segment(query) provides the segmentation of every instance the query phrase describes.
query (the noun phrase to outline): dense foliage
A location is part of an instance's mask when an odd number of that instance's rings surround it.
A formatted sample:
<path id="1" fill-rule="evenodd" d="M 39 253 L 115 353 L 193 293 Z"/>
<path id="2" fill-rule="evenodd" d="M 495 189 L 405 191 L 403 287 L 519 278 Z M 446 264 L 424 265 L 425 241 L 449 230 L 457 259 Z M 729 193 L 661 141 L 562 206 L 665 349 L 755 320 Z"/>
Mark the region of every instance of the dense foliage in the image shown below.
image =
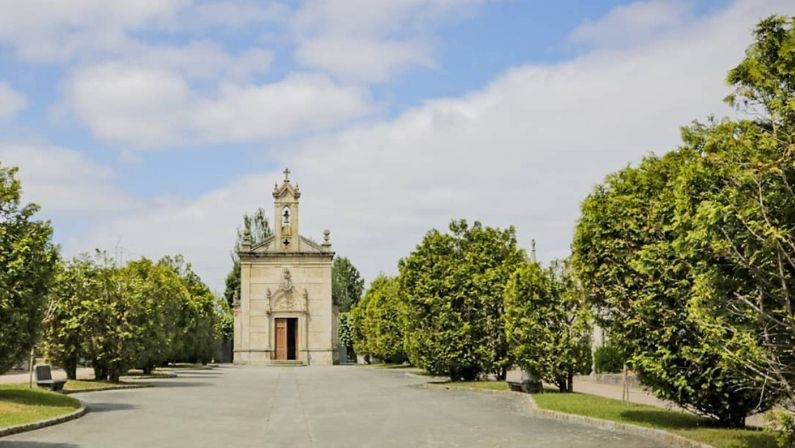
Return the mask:
<path id="1" fill-rule="evenodd" d="M 472 380 L 482 373 L 493 373 L 503 379 L 510 363 L 503 318 L 503 292 L 508 279 L 527 256 L 517 245 L 514 227 L 503 230 L 484 226 L 476 221 L 471 227 L 463 220 L 451 222 L 447 235 L 432 229 L 411 254 L 399 262 L 401 295 L 405 304 L 406 315 L 404 332 L 406 353 L 411 363 L 425 369 L 433 374 L 445 375 L 454 380 Z"/>
<path id="2" fill-rule="evenodd" d="M 730 72 L 729 80 L 736 90 L 727 100 L 754 113 L 757 119 L 696 124 L 683 130 L 683 146 L 662 157 L 648 157 L 636 168 L 627 168 L 610 176 L 584 201 L 573 247 L 579 272 L 597 306 L 606 312 L 605 323 L 643 381 L 659 395 L 732 426 L 741 426 L 747 414 L 768 409 L 782 393 L 791 396 L 795 374 L 795 318 L 791 304 L 795 261 L 795 197 L 792 186 L 795 179 L 793 137 L 795 110 L 795 41 L 793 19 L 771 18 L 761 22 L 756 31 L 757 40 L 741 64 Z"/>
<path id="3" fill-rule="evenodd" d="M 563 392 L 573 392 L 573 378 L 575 374 L 590 372 L 590 313 L 584 296 L 566 267 L 561 263 L 553 264 L 551 268 L 544 270 L 536 263 L 525 263 L 512 276 L 505 289 L 505 329 L 514 362 L 534 378 L 555 384 Z"/>
<path id="4" fill-rule="evenodd" d="M 132 261 L 123 266 L 118 266 L 111 260 L 99 254 L 94 259 L 86 256 L 68 261 L 60 267 L 56 284 L 50 296 L 52 307 L 51 318 L 46 322 L 45 347 L 46 354 L 55 364 L 64 366 L 70 378 L 74 378 L 76 366 L 81 358 L 90 361 L 98 378 L 116 381 L 128 368 L 137 367 L 149 372 L 155 366 L 168 361 L 209 362 L 214 355 L 219 343 L 221 331 L 221 315 L 217 300 L 209 289 L 180 257 L 168 257 L 156 263 L 146 259 Z"/>
<path id="5" fill-rule="evenodd" d="M 0 163 L 0 373 L 4 372 L 23 359 L 34 345 L 40 334 L 45 313 L 47 295 L 51 285 L 58 257 L 57 248 L 51 243 L 52 229 L 48 222 L 34 220 L 33 215 L 40 209 L 34 204 L 21 204 L 21 185 L 16 176 L 17 168 L 3 167 Z"/>
<path id="6" fill-rule="evenodd" d="M 681 221 L 680 250 L 693 263 L 696 276 L 697 305 L 693 311 L 694 316 L 716 336 L 722 338 L 730 361 L 749 378 L 761 378 L 758 394 L 783 395 L 781 405 L 795 412 L 795 240 L 795 18 L 772 17 L 760 22 L 755 31 L 756 41 L 748 50 L 743 61 L 729 73 L 729 81 L 735 90 L 728 100 L 740 108 L 752 113 L 753 120 L 725 121 L 693 131 L 689 143 L 704 155 L 683 175 L 677 220 Z M 692 184 L 700 187 L 704 193 L 695 199 L 684 196 Z"/>
<path id="7" fill-rule="evenodd" d="M 361 298 L 364 287 L 364 281 L 359 272 L 347 257 L 338 257 L 334 259 L 332 267 L 332 296 L 333 302 L 339 306 L 340 311 L 345 312 L 350 311 L 353 307 Z"/>
<path id="8" fill-rule="evenodd" d="M 402 304 L 399 294 L 399 284 L 396 278 L 380 275 L 373 280 L 364 296 L 356 305 L 351 312 L 353 319 L 353 346 L 356 353 L 362 355 L 367 355 L 389 362 L 399 363 L 405 360 L 403 331 L 404 323 Z"/>
<path id="9" fill-rule="evenodd" d="M 242 226 L 238 227 L 234 246 L 231 254 L 233 265 L 225 280 L 225 287 L 224 296 L 229 306 L 232 306 L 235 294 L 240 294 L 240 286 L 241 282 L 240 273 L 240 265 L 237 254 L 244 238 L 250 238 L 251 244 L 255 245 L 259 244 L 272 235 L 272 230 L 263 208 L 259 208 L 252 214 L 244 213 Z"/>
<path id="10" fill-rule="evenodd" d="M 595 373 L 618 373 L 623 370 L 624 362 L 624 355 L 620 349 L 612 341 L 608 341 L 607 343 L 597 348 L 593 354 L 593 358 Z"/>

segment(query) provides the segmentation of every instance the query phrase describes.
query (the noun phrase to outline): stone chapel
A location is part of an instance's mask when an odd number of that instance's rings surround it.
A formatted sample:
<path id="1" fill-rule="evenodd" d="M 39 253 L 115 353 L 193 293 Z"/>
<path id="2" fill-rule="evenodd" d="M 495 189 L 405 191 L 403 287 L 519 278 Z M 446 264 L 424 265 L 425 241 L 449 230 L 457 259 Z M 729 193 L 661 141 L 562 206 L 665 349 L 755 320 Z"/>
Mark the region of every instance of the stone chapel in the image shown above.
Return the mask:
<path id="1" fill-rule="evenodd" d="M 256 245 L 252 245 L 250 235 L 244 235 L 239 253 L 241 276 L 240 296 L 234 302 L 234 361 L 241 364 L 280 365 L 290 364 L 317 365 L 330 365 L 336 362 L 338 308 L 332 301 L 331 271 L 333 257 L 328 230 L 324 230 L 323 243 L 319 244 L 299 234 L 299 201 L 301 193 L 297 184 L 293 185 L 289 177 L 290 171 L 285 169 L 283 183 L 275 185 L 273 190 L 274 206 L 273 235 Z"/>

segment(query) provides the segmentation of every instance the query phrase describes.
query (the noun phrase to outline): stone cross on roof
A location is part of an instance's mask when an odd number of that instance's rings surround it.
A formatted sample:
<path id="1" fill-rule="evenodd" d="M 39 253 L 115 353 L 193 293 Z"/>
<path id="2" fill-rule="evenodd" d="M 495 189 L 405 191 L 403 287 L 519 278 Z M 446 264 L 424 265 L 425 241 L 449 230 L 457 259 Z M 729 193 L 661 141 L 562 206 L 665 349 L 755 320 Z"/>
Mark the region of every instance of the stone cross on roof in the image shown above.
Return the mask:
<path id="1" fill-rule="evenodd" d="M 289 182 L 289 176 L 290 172 L 289 168 L 285 168 L 283 172 L 285 176 L 284 182 Z"/>

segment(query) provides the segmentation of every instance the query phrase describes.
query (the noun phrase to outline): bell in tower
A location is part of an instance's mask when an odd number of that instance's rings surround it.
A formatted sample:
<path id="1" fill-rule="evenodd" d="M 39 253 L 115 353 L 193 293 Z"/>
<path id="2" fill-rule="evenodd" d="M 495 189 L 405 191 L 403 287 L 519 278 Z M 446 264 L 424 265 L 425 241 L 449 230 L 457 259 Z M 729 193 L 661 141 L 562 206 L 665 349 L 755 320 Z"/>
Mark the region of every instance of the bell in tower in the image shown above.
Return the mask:
<path id="1" fill-rule="evenodd" d="M 276 236 L 283 252 L 294 252 L 300 250 L 299 245 L 300 238 L 298 231 L 298 201 L 300 197 L 300 192 L 297 185 L 293 186 L 289 178 L 290 170 L 286 168 L 283 172 L 284 174 L 284 179 L 281 186 L 275 184 L 273 193 L 274 201 L 274 216 L 279 217 L 280 225 L 276 226 Z"/>

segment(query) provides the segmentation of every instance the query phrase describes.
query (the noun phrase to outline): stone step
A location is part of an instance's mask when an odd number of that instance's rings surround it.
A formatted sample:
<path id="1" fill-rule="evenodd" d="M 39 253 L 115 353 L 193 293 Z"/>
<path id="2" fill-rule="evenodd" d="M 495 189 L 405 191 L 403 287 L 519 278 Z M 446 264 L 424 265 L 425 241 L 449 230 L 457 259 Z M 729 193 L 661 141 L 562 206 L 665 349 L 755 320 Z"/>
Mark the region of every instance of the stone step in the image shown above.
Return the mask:
<path id="1" fill-rule="evenodd" d="M 269 365 L 279 367 L 294 367 L 305 366 L 305 362 L 298 360 L 272 360 Z"/>

